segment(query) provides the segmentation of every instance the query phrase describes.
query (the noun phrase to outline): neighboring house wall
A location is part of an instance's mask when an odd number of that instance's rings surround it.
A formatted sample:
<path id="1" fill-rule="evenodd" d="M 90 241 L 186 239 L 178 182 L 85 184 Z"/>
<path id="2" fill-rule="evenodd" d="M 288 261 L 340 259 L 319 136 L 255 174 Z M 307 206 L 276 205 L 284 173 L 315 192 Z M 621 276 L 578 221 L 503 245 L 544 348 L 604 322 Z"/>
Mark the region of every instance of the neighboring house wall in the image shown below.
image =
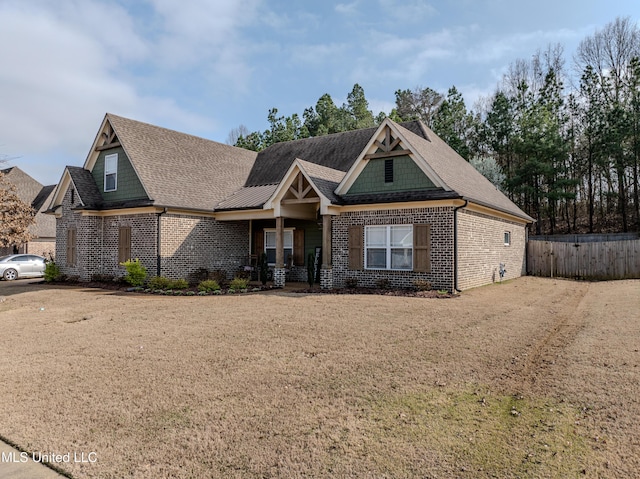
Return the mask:
<path id="1" fill-rule="evenodd" d="M 452 290 L 453 286 L 453 207 L 435 207 L 433 208 L 422 208 L 382 210 L 359 212 L 347 212 L 333 218 L 332 225 L 332 249 L 333 287 L 339 288 L 344 287 L 346 278 L 357 278 L 359 286 L 376 286 L 376 281 L 384 278 L 388 279 L 393 287 L 412 288 L 415 280 L 426 280 L 431 282 L 436 289 Z M 405 224 L 431 224 L 431 273 L 426 273 L 410 271 L 366 270 L 349 270 L 349 255 L 348 232 L 349 226 L 356 225 L 368 226 L 373 225 L 402 225 Z"/>
<path id="2" fill-rule="evenodd" d="M 245 264 L 249 249 L 249 221 L 220 222 L 210 217 L 203 217 L 171 214 L 161 216 L 161 235 L 162 275 L 172 278 L 189 278 L 191 274 L 200 268 L 206 268 L 211 271 L 216 270 L 225 270 L 228 278 L 233 278 L 242 268 Z"/>
<path id="3" fill-rule="evenodd" d="M 346 196 L 356 194 L 382 193 L 429 189 L 436 188 L 433 183 L 418 166 L 413 159 L 407 156 L 399 156 L 388 160 L 393 162 L 393 182 L 385 182 L 385 163 L 386 159 L 371 159 L 368 163 L 349 190 Z"/>
<path id="4" fill-rule="evenodd" d="M 56 245 L 55 238 L 51 239 L 40 239 L 36 238 L 28 243 L 24 246 L 24 253 L 39 255 L 49 259 L 50 255 L 55 257 L 55 251 Z"/>
<path id="5" fill-rule="evenodd" d="M 458 288 L 462 290 L 500 281 L 499 268 L 501 263 L 505 265 L 506 271 L 504 279 L 513 279 L 526 274 L 525 254 L 526 244 L 525 225 L 466 210 L 457 211 L 458 227 Z M 507 230 L 510 234 L 511 240 L 508 246 L 504 245 L 504 234 Z"/>

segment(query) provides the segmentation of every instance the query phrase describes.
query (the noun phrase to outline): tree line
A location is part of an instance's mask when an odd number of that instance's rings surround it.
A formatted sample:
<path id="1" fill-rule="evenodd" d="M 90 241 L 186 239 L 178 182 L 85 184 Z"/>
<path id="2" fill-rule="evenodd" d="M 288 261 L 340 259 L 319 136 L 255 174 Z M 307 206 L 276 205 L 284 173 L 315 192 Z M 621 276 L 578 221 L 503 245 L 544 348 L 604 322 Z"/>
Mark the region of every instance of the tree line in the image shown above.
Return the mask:
<path id="1" fill-rule="evenodd" d="M 329 94 L 321 95 L 315 106 L 305 109 L 302 115 L 281 116 L 275 107 L 268 112 L 269 128 L 262 132 L 250 132 L 242 126 L 232 131 L 228 140 L 230 144 L 258 151 L 278 142 L 376 126 L 387 116 L 396 121 L 421 120 L 537 221 L 531 228 L 534 234 L 640 231 L 640 30 L 629 18 L 618 18 L 581 41 L 568 69 L 561 44 L 551 45 L 533 54 L 531 58 L 513 61 L 492 96 L 479 100 L 472 110 L 468 109 L 460 92 L 453 85 L 445 95 L 426 86 L 395 91 L 395 106 L 391 112 L 374 114 L 370 109 L 362 87 L 356 83 L 343 105 L 337 106 Z"/>

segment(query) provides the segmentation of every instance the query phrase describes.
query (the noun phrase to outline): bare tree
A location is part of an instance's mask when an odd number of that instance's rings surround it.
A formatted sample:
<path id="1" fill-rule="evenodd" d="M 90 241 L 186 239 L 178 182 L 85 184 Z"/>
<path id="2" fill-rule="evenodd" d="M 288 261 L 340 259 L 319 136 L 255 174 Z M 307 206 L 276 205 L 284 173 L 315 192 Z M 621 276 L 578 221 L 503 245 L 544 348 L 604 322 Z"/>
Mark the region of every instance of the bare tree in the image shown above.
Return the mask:
<path id="1" fill-rule="evenodd" d="M 28 230 L 31 225 L 35 222 L 35 211 L 31 206 L 25 203 L 18 197 L 15 185 L 11 184 L 6 178 L 4 174 L 0 170 L 0 247 L 6 247 L 23 244 L 29 241 L 32 237 Z"/>
<path id="2" fill-rule="evenodd" d="M 574 60 L 578 72 L 581 76 L 588 65 L 600 76 L 601 85 L 611 81 L 611 90 L 605 93 L 610 101 L 619 101 L 622 90 L 629 76 L 628 71 L 632 58 L 640 56 L 640 31 L 637 25 L 633 23 L 629 17 L 622 18 L 618 17 L 615 21 L 609 23 L 601 30 L 596 31 L 593 35 L 586 38 L 579 44 Z"/>
<path id="3" fill-rule="evenodd" d="M 232 129 L 229 133 L 225 144 L 232 145 L 236 145 L 239 138 L 241 137 L 246 138 L 250 133 L 249 129 L 243 124 L 242 124 L 237 127 Z"/>

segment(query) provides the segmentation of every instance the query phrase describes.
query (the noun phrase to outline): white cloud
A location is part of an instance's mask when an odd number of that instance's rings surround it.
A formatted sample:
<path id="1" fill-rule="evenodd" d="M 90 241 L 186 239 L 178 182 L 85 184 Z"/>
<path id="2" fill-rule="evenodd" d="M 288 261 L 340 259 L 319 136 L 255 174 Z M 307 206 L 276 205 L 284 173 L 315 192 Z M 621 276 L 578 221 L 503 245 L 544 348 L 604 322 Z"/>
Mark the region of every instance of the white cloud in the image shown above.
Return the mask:
<path id="1" fill-rule="evenodd" d="M 161 32 L 155 51 L 160 64 L 166 68 L 196 65 L 203 61 L 216 61 L 226 58 L 231 54 L 241 57 L 243 46 L 240 37 L 237 33 L 238 29 L 251 25 L 255 20 L 260 0 L 229 1 L 225 0 L 192 0 L 188 1 L 162 0 L 148 0 L 159 19 Z"/>
<path id="2" fill-rule="evenodd" d="M 0 102 L 2 109 L 0 116 L 0 143 L 5 154 L 21 157 L 25 160 L 47 154 L 67 157 L 65 163 L 77 164 L 82 162 L 102 118 L 106 111 L 149 121 L 164 120 L 161 124 L 199 126 L 212 125 L 212 121 L 183 110 L 173 101 L 139 91 L 124 65 L 133 60 L 143 62 L 152 51 L 145 40 L 136 34 L 133 21 L 125 11 L 113 4 L 107 8 L 102 3 L 91 1 L 60 0 L 54 4 L 41 2 L 6 2 L 0 5 L 0 16 L 2 23 L 0 30 L 0 44 L 12 46 L 0 50 Z"/>
<path id="3" fill-rule="evenodd" d="M 379 0 L 379 3 L 385 15 L 401 22 L 414 23 L 422 22 L 426 19 L 434 16 L 437 12 L 436 8 L 423 0 Z"/>
<path id="4" fill-rule="evenodd" d="M 345 15 L 351 16 L 358 13 L 358 9 L 359 1 L 355 1 L 350 3 L 343 3 L 337 4 L 334 8 L 335 11 L 340 14 Z"/>

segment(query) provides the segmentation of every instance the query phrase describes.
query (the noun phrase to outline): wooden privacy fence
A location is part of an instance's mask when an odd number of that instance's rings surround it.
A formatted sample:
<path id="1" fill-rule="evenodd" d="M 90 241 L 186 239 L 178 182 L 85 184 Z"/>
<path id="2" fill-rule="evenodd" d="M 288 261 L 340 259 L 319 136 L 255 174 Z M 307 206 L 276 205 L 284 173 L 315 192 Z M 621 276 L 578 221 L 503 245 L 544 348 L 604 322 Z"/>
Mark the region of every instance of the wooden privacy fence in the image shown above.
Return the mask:
<path id="1" fill-rule="evenodd" d="M 570 243 L 557 237 L 553 240 L 535 239 L 530 239 L 527 245 L 527 273 L 534 276 L 561 277 L 600 280 L 640 278 L 640 239 L 626 239 L 614 241 L 600 241 L 587 238 L 585 243 L 575 235 L 571 235 Z"/>

